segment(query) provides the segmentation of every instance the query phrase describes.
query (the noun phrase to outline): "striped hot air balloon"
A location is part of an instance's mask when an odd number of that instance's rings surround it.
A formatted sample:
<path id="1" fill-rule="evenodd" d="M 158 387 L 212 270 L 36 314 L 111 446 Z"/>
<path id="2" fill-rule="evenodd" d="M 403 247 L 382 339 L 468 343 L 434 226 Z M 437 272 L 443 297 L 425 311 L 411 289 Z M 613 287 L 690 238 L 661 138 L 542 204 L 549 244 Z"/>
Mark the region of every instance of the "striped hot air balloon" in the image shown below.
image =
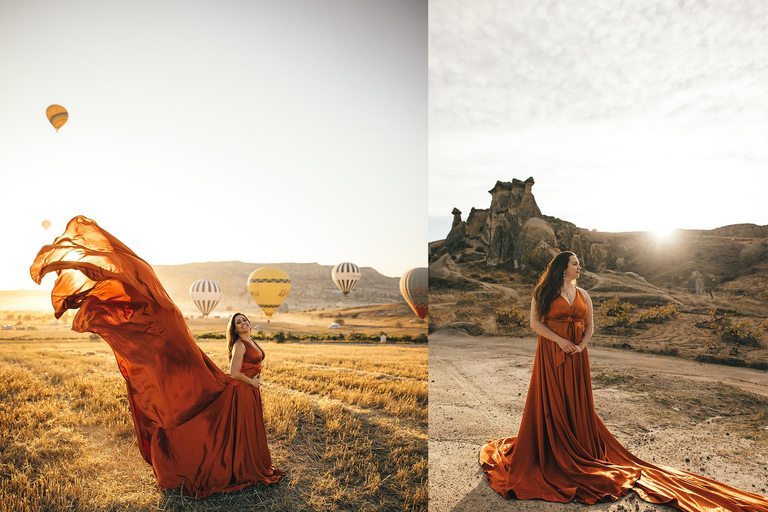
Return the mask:
<path id="1" fill-rule="evenodd" d="M 336 265 L 332 270 L 331 276 L 337 287 L 342 291 L 345 296 L 352 290 L 361 278 L 361 273 L 358 266 L 349 262 L 344 262 Z"/>
<path id="2" fill-rule="evenodd" d="M 205 318 L 215 308 L 223 296 L 222 289 L 218 282 L 210 279 L 201 279 L 192 284 L 189 291 L 190 297 Z"/>
<path id="3" fill-rule="evenodd" d="M 46 111 L 47 118 L 56 130 L 58 133 L 58 129 L 62 127 L 66 123 L 68 119 L 68 114 L 67 110 L 63 107 L 59 105 L 54 105 L 49 106 Z"/>
<path id="4" fill-rule="evenodd" d="M 252 272 L 248 279 L 247 287 L 254 300 L 265 314 L 270 318 L 287 297 L 291 287 L 291 280 L 289 275 L 284 271 L 278 268 L 270 267 L 263 267 Z"/>
<path id="5" fill-rule="evenodd" d="M 422 319 L 428 314 L 428 269 L 424 267 L 420 267 L 409 270 L 401 277 L 400 284 L 400 290 L 402 295 L 415 313 Z"/>

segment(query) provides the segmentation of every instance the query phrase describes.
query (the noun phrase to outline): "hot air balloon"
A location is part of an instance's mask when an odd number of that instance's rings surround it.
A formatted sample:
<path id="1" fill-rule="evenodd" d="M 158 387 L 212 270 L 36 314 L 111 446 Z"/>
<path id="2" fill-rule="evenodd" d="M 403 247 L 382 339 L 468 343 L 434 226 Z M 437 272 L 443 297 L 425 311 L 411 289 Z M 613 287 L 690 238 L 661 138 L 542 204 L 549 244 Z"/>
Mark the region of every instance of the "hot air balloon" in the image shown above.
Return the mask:
<path id="1" fill-rule="evenodd" d="M 189 291 L 190 297 L 205 318 L 214 309 L 221 299 L 223 294 L 222 289 L 218 282 L 210 279 L 201 279 L 192 284 Z"/>
<path id="2" fill-rule="evenodd" d="M 46 111 L 46 115 L 49 121 L 57 131 L 67 122 L 68 118 L 68 114 L 67 110 L 63 107 L 59 105 L 50 105 Z"/>
<path id="3" fill-rule="evenodd" d="M 422 319 L 428 314 L 428 269 L 424 267 L 420 267 L 409 270 L 401 277 L 400 284 L 400 290 L 402 295 L 415 313 Z"/>
<path id="4" fill-rule="evenodd" d="M 344 262 L 336 265 L 332 270 L 331 277 L 338 288 L 342 291 L 345 296 L 352 290 L 360 279 L 361 275 L 360 271 L 357 265 L 348 262 Z"/>
<path id="5" fill-rule="evenodd" d="M 272 267 L 263 267 L 256 270 L 250 274 L 247 285 L 250 293 L 255 301 L 264 313 L 270 318 L 277 309 L 287 297 L 291 287 L 291 280 L 289 275 L 284 271 L 280 269 Z"/>
<path id="6" fill-rule="evenodd" d="M 41 224 L 44 229 L 47 230 L 50 228 L 51 224 L 51 222 L 47 220 L 43 220 Z"/>

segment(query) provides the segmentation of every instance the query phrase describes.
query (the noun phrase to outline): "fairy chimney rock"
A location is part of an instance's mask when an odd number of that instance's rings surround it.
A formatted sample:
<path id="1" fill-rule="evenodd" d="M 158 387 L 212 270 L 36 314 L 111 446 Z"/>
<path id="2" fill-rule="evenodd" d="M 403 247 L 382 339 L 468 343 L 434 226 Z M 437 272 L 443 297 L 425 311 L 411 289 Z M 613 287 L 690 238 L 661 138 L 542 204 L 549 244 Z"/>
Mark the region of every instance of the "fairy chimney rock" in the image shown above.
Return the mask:
<path id="1" fill-rule="evenodd" d="M 462 222 L 461 217 L 462 212 L 457 208 L 454 207 L 453 211 L 451 212 L 453 215 L 452 229 L 456 227 L 458 224 Z"/>
<path id="2" fill-rule="evenodd" d="M 517 262 L 525 250 L 525 242 L 521 237 L 524 225 L 532 218 L 542 219 L 541 212 L 532 193 L 532 188 L 535 182 L 530 176 L 525 182 L 514 178 L 512 182 L 497 181 L 494 187 L 489 192 L 492 197 L 491 205 L 483 231 L 483 239 L 489 246 L 487 258 L 487 263 L 493 267 L 511 261 Z"/>

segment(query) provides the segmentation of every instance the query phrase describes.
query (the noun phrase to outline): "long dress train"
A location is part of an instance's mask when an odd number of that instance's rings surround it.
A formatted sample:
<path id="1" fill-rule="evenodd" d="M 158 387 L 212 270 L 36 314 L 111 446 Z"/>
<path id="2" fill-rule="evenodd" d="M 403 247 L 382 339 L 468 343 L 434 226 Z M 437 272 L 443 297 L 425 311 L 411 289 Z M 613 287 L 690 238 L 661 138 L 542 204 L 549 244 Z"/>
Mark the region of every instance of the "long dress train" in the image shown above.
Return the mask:
<path id="1" fill-rule="evenodd" d="M 257 482 L 268 484 L 276 482 L 285 474 L 272 466 L 264 428 L 260 390 L 235 380 L 218 368 L 197 345 L 182 316 L 161 285 L 150 265 L 90 219 L 80 216 L 70 221 L 64 234 L 40 250 L 30 270 L 32 278 L 39 284 L 45 274 L 54 271 L 59 274 L 51 296 L 57 319 L 68 309 L 80 308 L 73 320 L 72 329 L 78 332 L 93 332 L 102 337 L 112 348 L 127 385 L 127 394 L 141 455 L 152 466 L 160 488 L 180 488 L 186 494 L 202 498 L 216 492 L 234 491 Z M 251 347 L 244 358 L 242 372 L 251 377 L 261 372 L 261 354 Z"/>
<path id="2" fill-rule="evenodd" d="M 480 449 L 480 462 L 492 488 L 507 498 L 540 499 L 556 502 L 576 501 L 587 504 L 617 500 L 631 489 L 644 500 L 654 503 L 663 503 L 687 512 L 768 512 L 768 497 L 739 490 L 716 481 L 684 471 L 643 461 L 631 454 L 613 437 L 594 411 L 587 349 L 575 355 L 567 355 L 555 342 L 539 336 L 531 380 L 518 437 L 491 440 Z M 576 343 L 581 342 L 588 308 L 580 291 L 571 306 L 562 296 L 553 301 L 545 323 L 554 332 Z"/>

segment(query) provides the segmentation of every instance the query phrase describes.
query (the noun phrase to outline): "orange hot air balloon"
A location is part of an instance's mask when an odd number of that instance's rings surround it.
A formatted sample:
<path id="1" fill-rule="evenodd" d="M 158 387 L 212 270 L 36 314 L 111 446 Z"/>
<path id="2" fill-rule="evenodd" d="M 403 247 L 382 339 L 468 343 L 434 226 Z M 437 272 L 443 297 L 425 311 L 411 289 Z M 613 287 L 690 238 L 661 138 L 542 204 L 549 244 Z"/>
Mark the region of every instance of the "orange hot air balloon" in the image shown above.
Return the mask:
<path id="1" fill-rule="evenodd" d="M 67 122 L 68 118 L 68 114 L 67 110 L 63 107 L 59 105 L 54 105 L 49 106 L 46 111 L 46 115 L 49 121 L 57 131 Z"/>
<path id="2" fill-rule="evenodd" d="M 52 223 L 48 220 L 44 220 L 41 224 L 44 229 L 47 230 L 50 228 L 51 224 Z"/>

